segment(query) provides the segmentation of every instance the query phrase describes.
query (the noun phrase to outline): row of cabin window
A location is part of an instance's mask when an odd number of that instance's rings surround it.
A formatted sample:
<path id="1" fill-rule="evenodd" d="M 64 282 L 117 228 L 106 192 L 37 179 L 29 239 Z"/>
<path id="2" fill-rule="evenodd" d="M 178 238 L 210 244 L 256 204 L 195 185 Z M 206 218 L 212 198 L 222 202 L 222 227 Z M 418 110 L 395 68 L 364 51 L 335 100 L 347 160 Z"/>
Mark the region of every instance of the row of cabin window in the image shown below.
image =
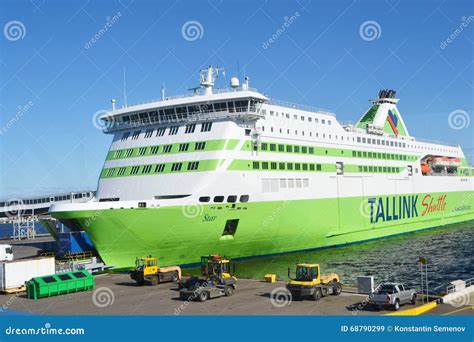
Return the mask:
<path id="1" fill-rule="evenodd" d="M 306 170 L 313 171 L 321 171 L 322 169 L 321 164 L 298 163 L 272 162 L 262 162 L 254 161 L 252 166 L 254 170 L 262 169 L 265 170 L 271 169 L 270 170 L 293 170 L 300 171 L 298 170 L 308 171 Z"/>
<path id="2" fill-rule="evenodd" d="M 305 119 L 306 117 L 308 122 L 312 122 L 313 120 L 313 118 L 308 116 L 308 117 L 301 115 L 300 118 L 301 121 L 305 121 Z M 279 115 L 279 113 L 278 112 L 270 111 L 270 116 L 274 116 L 274 114 L 277 118 Z M 290 114 L 288 113 L 281 113 L 282 117 L 287 117 L 285 118 L 290 119 Z M 314 121 L 317 125 L 319 122 L 319 118 L 314 118 Z M 298 120 L 298 115 L 294 114 L 293 115 L 293 119 Z M 324 124 L 326 124 L 326 119 L 321 119 L 321 123 Z M 331 120 L 328 119 L 327 122 L 328 126 L 332 124 Z M 262 110 L 262 114 L 266 114 L 266 110 Z"/>
<path id="3" fill-rule="evenodd" d="M 396 147 L 402 148 L 406 148 L 406 143 L 402 142 L 393 141 L 389 141 L 377 139 L 365 138 L 357 137 L 357 141 L 359 143 L 365 143 L 377 145 Z M 305 131 L 301 129 L 301 135 L 305 137 Z M 318 138 L 320 133 L 316 132 L 314 137 Z M 269 127 L 272 134 L 274 131 L 274 127 Z M 283 129 L 279 127 L 279 132 L 283 134 Z M 294 134 L 298 136 L 298 130 L 294 130 Z M 328 133 L 328 138 L 332 140 L 332 135 Z M 324 132 L 322 135 L 323 139 L 327 138 Z M 312 132 L 310 131 L 308 136 L 313 137 Z M 261 126 L 262 131 L 265 131 L 265 126 Z M 290 134 L 290 129 L 287 129 L 287 134 Z M 337 140 L 339 136 L 335 135 L 335 140 Z M 344 141 L 344 136 L 341 136 L 341 140 Z M 356 140 L 353 136 L 352 141 L 356 142 Z M 350 139 L 348 136 L 346 140 L 349 141 Z"/>
<path id="4" fill-rule="evenodd" d="M 399 167 L 373 166 L 360 166 L 359 164 L 358 169 L 358 171 L 361 172 L 365 172 L 384 173 L 399 173 L 401 169 Z"/>
<path id="5" fill-rule="evenodd" d="M 154 165 L 132 166 L 130 171 L 130 175 L 144 174 L 155 173 L 160 173 L 164 172 L 165 164 L 152 164 Z M 117 176 L 124 176 L 126 171 L 126 167 L 120 167 L 119 169 L 114 168 L 108 169 L 105 176 L 109 177 L 113 176 L 116 169 L 117 171 Z M 193 162 L 188 162 L 187 166 L 187 170 L 190 171 L 198 170 L 199 166 L 199 161 Z M 171 164 L 171 172 L 177 172 L 182 170 L 183 163 L 181 162 Z"/>
<path id="6" fill-rule="evenodd" d="M 278 152 L 299 153 L 305 153 L 314 154 L 314 147 L 310 147 L 294 145 L 273 144 L 261 143 L 261 151 L 276 151 L 278 148 Z M 368 152 L 364 151 L 352 151 L 352 157 L 359 157 L 381 159 L 404 160 L 408 160 L 406 155 L 384 153 Z M 344 151 L 341 150 L 342 155 Z M 326 155 L 328 152 L 326 149 Z"/>
<path id="7" fill-rule="evenodd" d="M 407 156 L 405 155 L 394 154 L 377 152 L 356 151 L 352 151 L 352 156 L 362 158 L 360 157 L 368 158 L 381 159 L 402 160 L 407 160 Z"/>
<path id="8" fill-rule="evenodd" d="M 148 148 L 150 148 L 150 154 L 158 154 L 160 151 L 160 146 L 152 146 L 150 147 L 140 147 L 138 150 L 138 156 L 144 156 L 147 152 Z M 119 150 L 114 153 L 114 158 L 120 158 L 124 157 L 125 158 L 133 156 L 133 148 L 125 150 Z M 204 150 L 207 142 L 196 142 L 194 146 L 194 150 L 197 151 Z M 180 143 L 179 146 L 179 152 L 185 152 L 189 150 L 190 143 Z M 173 145 L 163 145 L 163 153 L 170 153 Z"/>
<path id="9" fill-rule="evenodd" d="M 201 123 L 201 132 L 207 132 L 211 131 L 212 126 L 212 122 Z M 196 124 L 189 124 L 185 126 L 185 134 L 194 133 L 196 128 Z M 168 131 L 168 135 L 177 135 L 181 126 L 170 126 Z M 160 137 L 165 135 L 166 128 L 163 127 L 156 129 L 156 137 Z M 155 129 L 152 128 L 145 131 L 144 138 L 149 138 L 153 136 Z M 141 130 L 137 130 L 132 133 L 131 140 L 138 140 L 141 133 Z M 122 136 L 121 141 L 126 141 L 130 136 L 130 132 L 125 132 Z"/>
<path id="10" fill-rule="evenodd" d="M 236 195 L 231 195 L 227 197 L 227 202 L 230 203 L 236 203 L 238 198 Z M 213 202 L 217 203 L 221 203 L 224 202 L 225 197 L 223 196 L 216 196 L 213 198 Z M 241 195 L 239 199 L 239 202 L 244 203 L 249 201 L 249 195 Z M 210 202 L 211 198 L 210 196 L 203 196 L 199 198 L 199 202 L 203 202 L 205 203 Z"/>

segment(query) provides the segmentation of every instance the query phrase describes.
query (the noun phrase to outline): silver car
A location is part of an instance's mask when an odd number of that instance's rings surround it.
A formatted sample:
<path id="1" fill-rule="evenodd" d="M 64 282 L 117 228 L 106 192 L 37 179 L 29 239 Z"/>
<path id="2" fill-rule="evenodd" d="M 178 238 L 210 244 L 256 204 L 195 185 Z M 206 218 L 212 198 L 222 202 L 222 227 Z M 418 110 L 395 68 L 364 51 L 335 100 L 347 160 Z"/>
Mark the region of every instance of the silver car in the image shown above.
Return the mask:
<path id="1" fill-rule="evenodd" d="M 369 302 L 379 307 L 392 307 L 395 311 L 399 309 L 401 305 L 408 304 L 408 303 L 415 304 L 417 294 L 415 289 L 410 289 L 404 285 L 400 283 L 383 283 L 378 286 L 374 292 L 369 295 Z"/>

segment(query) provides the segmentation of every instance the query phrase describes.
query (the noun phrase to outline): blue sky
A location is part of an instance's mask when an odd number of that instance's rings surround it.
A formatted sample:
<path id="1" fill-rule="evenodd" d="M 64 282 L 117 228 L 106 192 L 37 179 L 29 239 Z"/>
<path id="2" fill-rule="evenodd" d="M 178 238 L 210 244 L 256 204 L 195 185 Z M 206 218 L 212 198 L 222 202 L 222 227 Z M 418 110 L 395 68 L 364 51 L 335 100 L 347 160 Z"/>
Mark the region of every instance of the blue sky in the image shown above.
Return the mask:
<path id="1" fill-rule="evenodd" d="M 160 97 L 160 86 L 165 83 L 167 94 L 180 94 L 197 84 L 197 70 L 211 64 L 226 67 L 226 76 L 217 85 L 226 86 L 232 74 L 248 75 L 252 86 L 273 98 L 330 109 L 344 122 L 357 120 L 381 87 L 398 90 L 399 108 L 412 136 L 462 145 L 472 164 L 474 158 L 473 109 L 474 65 L 474 6 L 472 1 L 238 1 L 155 1 L 123 0 L 119 1 L 1 0 L 0 5 L 0 22 L 3 34 L 0 38 L 0 197 L 5 198 L 79 189 L 94 189 L 112 137 L 104 134 L 93 123 L 94 112 L 110 108 L 110 99 L 115 97 L 121 106 L 123 95 L 123 71 L 125 67 L 129 104 Z M 198 36 L 183 35 L 183 26 L 187 23 L 198 28 Z M 458 119 L 449 121 L 452 112 Z"/>

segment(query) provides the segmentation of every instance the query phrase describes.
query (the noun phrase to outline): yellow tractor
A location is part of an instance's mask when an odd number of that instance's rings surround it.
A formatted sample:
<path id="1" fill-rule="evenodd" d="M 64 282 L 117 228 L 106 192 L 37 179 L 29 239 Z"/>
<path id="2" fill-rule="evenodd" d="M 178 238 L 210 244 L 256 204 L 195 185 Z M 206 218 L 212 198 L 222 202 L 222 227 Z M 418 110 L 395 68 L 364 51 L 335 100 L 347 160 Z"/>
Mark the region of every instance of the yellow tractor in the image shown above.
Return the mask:
<path id="1" fill-rule="evenodd" d="M 330 294 L 333 295 L 339 295 L 342 291 L 342 284 L 341 286 L 339 275 L 335 273 L 324 275 L 320 274 L 320 264 L 300 263 L 296 265 L 296 276 L 292 279 L 290 267 L 288 270 L 288 277 L 291 279 L 287 285 L 287 288 L 295 299 L 299 299 L 310 298 L 316 301 L 320 300 L 321 298 Z"/>
<path id="2" fill-rule="evenodd" d="M 138 285 L 143 285 L 147 283 L 151 285 L 156 285 L 163 282 L 178 282 L 181 278 L 181 269 L 179 266 L 161 267 L 158 266 L 157 258 L 149 256 L 144 258 L 136 258 L 135 268 L 131 271 L 130 275 L 132 279 L 136 281 Z"/>

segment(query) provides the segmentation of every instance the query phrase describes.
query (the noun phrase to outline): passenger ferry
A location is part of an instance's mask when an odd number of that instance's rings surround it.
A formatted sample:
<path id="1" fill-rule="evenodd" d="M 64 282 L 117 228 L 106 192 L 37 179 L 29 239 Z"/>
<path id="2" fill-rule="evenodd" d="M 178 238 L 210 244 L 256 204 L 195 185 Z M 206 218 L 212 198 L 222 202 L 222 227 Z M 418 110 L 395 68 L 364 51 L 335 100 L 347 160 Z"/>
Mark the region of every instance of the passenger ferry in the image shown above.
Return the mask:
<path id="1" fill-rule="evenodd" d="M 342 125 L 330 111 L 276 101 L 250 87 L 248 77 L 242 82 L 233 76 L 229 89 L 212 89 L 221 69 L 210 67 L 200 72 L 200 85 L 185 96 L 165 97 L 153 102 L 116 108 L 112 99 L 112 109 L 102 116 L 105 133 L 114 136 L 100 176 L 96 197 L 87 203 L 53 204 L 49 213 L 74 230 L 85 230 L 105 263 L 119 267 L 130 267 L 137 256 L 156 255 L 162 265 L 197 263 L 201 255 L 220 254 L 238 258 L 314 249 L 380 238 L 474 219 L 474 169 L 468 165 L 461 147 L 420 141 L 411 136 L 397 107 L 398 101 L 394 90 L 380 90 L 370 107 L 354 125 Z"/>

